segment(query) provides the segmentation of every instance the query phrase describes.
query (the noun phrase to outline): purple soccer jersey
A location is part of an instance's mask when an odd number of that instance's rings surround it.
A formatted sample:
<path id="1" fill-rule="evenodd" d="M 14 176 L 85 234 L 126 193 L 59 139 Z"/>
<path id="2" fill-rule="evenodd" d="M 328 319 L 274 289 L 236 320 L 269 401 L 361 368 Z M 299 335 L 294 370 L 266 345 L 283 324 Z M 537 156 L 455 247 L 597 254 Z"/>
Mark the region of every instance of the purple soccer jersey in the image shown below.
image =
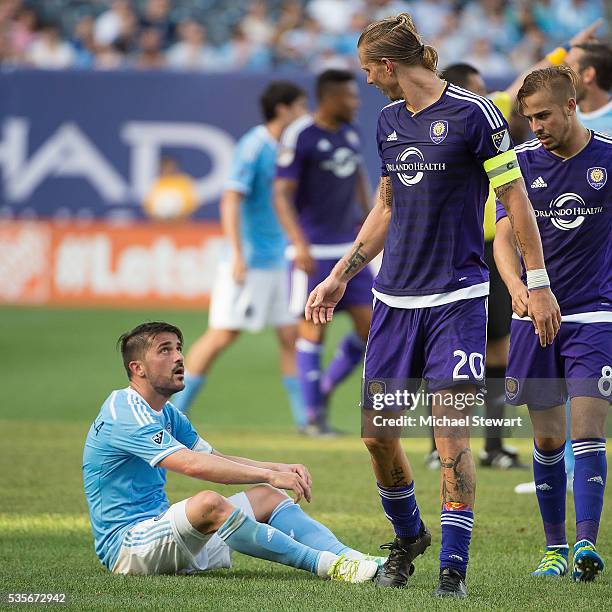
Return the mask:
<path id="1" fill-rule="evenodd" d="M 277 161 L 277 177 L 297 180 L 295 204 L 301 227 L 310 243 L 327 245 L 352 243 L 356 236 L 359 216 L 355 203 L 355 192 L 361 160 L 359 134 L 354 126 L 345 123 L 337 132 L 325 130 L 315 124 L 312 117 L 304 116 L 287 127 L 282 136 Z"/>
<path id="2" fill-rule="evenodd" d="M 585 148 L 572 158 L 565 160 L 551 152 L 545 150 L 536 138 L 516 147 L 517 155 L 536 217 L 541 238 L 546 266 L 553 290 L 563 315 L 612 312 L 612 186 L 607 173 L 612 170 L 612 137 L 592 131 L 591 139 Z M 497 221 L 506 216 L 503 206 L 497 202 Z M 605 315 L 593 315 L 590 319 L 605 320 Z M 607 320 L 612 321 L 612 314 Z"/>
<path id="3" fill-rule="evenodd" d="M 537 220 L 548 274 L 562 313 L 561 330 L 551 346 L 542 349 L 529 318 L 520 321 L 515 314 L 512 322 L 509 361 L 506 373 L 506 394 L 508 403 L 515 405 L 528 404 L 532 409 L 549 407 L 565 403 L 567 397 L 585 396 L 611 399 L 612 375 L 612 194 L 607 174 L 612 165 L 612 138 L 593 131 L 588 145 L 574 157 L 565 160 L 544 149 L 536 138 L 515 148 Z M 497 221 L 507 216 L 503 206 L 497 202 Z"/>
<path id="4" fill-rule="evenodd" d="M 402 99 L 382 109 L 378 124 L 377 139 L 382 165 L 382 175 L 391 177 L 393 192 L 392 216 L 386 241 L 382 265 L 374 286 L 377 296 L 389 305 L 401 307 L 423 307 L 488 294 L 488 271 L 483 259 L 484 242 L 483 233 L 484 205 L 489 192 L 489 179 L 483 167 L 484 162 L 512 149 L 506 121 L 492 102 L 449 83 L 436 103 L 415 114 L 411 113 Z M 434 298 L 440 294 L 449 296 L 444 301 Z"/>

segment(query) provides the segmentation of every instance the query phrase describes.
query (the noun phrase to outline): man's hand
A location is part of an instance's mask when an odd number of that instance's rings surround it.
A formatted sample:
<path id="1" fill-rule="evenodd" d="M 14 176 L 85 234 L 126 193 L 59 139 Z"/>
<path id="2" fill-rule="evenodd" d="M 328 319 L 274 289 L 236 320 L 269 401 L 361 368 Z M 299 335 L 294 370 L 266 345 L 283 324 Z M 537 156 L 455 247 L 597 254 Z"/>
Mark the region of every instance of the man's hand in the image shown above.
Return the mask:
<path id="1" fill-rule="evenodd" d="M 519 277 L 514 284 L 508 289 L 512 300 L 512 310 L 520 317 L 524 317 L 528 315 L 528 311 L 529 293 L 527 288 Z"/>
<path id="2" fill-rule="evenodd" d="M 315 325 L 324 324 L 332 321 L 333 315 L 333 310 L 341 299 L 346 289 L 346 282 L 341 282 L 329 275 L 323 282 L 316 286 L 309 296 L 307 302 L 305 309 L 305 319 L 312 321 Z"/>
<path id="3" fill-rule="evenodd" d="M 316 268 L 316 262 L 312 257 L 309 250 L 309 245 L 303 243 L 295 244 L 295 257 L 294 262 L 296 267 L 309 275 L 314 273 Z"/>
<path id="4" fill-rule="evenodd" d="M 311 487 L 308 483 L 299 473 L 292 471 L 288 472 L 282 471 L 282 472 L 270 470 L 267 483 L 275 487 L 281 489 L 293 491 L 295 504 L 299 502 L 302 498 L 309 502 L 311 501 Z"/>
<path id="5" fill-rule="evenodd" d="M 574 47 L 573 46 L 585 43 L 592 42 L 597 39 L 595 35 L 600 26 L 602 26 L 604 22 L 603 18 L 599 18 L 588 26 L 582 30 L 577 33 L 569 42 L 570 46 Z"/>
<path id="6" fill-rule="evenodd" d="M 543 348 L 552 343 L 560 328 L 561 322 L 561 313 L 556 298 L 549 288 L 542 288 L 529 291 L 528 310 L 528 315 L 532 319 L 536 334 L 539 335 L 540 343 Z"/>
<path id="7" fill-rule="evenodd" d="M 298 464 L 292 464 L 276 463 L 274 465 L 274 469 L 280 472 L 292 472 L 297 474 L 305 480 L 309 487 L 313 486 L 312 485 L 312 479 L 310 474 L 308 470 L 304 465 Z"/>
<path id="8" fill-rule="evenodd" d="M 246 276 L 247 267 L 243 257 L 241 256 L 234 256 L 233 261 L 232 271 L 232 275 L 234 280 L 237 284 L 243 284 L 245 280 Z"/>

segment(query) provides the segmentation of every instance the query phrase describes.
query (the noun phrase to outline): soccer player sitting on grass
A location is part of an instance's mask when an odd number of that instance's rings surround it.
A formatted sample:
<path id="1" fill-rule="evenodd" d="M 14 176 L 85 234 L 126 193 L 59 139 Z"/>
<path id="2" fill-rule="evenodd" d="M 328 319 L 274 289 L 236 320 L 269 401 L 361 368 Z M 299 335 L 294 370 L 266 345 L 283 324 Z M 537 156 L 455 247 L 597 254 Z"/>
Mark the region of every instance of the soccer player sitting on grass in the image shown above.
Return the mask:
<path id="1" fill-rule="evenodd" d="M 84 483 L 97 555 L 107 568 L 116 574 L 175 574 L 230 567 L 232 550 L 308 571 L 323 578 L 355 583 L 371 580 L 378 568 L 377 558 L 370 558 L 340 542 L 329 529 L 308 516 L 281 489 L 293 491 L 296 501 L 311 499 L 311 476 L 303 465 L 266 462 L 222 455 L 199 437 L 187 418 L 167 401 L 170 396 L 184 387 L 183 338 L 179 328 L 163 322 L 143 323 L 118 340 L 130 384 L 127 388 L 113 391 L 103 405 L 87 435 L 83 460 Z M 202 490 L 190 498 L 170 505 L 164 490 L 167 469 L 195 478 L 223 484 L 257 484 L 229 498 L 208 490 Z"/>

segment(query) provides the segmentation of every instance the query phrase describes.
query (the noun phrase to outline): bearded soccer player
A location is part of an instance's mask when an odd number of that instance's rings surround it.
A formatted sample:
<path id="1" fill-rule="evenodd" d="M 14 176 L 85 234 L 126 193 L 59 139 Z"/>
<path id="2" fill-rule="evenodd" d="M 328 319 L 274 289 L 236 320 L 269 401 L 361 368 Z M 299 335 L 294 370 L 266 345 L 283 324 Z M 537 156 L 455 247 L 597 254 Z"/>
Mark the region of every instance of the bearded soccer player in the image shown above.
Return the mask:
<path id="1" fill-rule="evenodd" d="M 383 108 L 379 118 L 377 140 L 383 169 L 377 201 L 361 230 L 351 251 L 335 266 L 330 276 L 310 294 L 305 317 L 321 325 L 330 321 L 349 280 L 384 248 L 382 266 L 374 285 L 375 304 L 365 361 L 363 402 L 366 408 L 369 383 L 404 380 L 409 391 L 415 391 L 423 378 L 434 395 L 433 413 L 444 425 L 433 429 L 441 461 L 441 513 L 442 539 L 439 582 L 434 596 L 466 597 L 465 580 L 474 515 L 475 473 L 467 426 L 445 427 L 443 419 L 464 419 L 457 397 L 484 385 L 488 277 L 483 258 L 483 215 L 490 182 L 510 215 L 517 240 L 527 264 L 531 317 L 542 346 L 552 343 L 560 325 L 560 313 L 548 283 L 537 226 L 511 143 L 506 122 L 491 101 L 443 81 L 436 74 L 437 55 L 434 48 L 423 44 L 409 14 L 402 14 L 370 24 L 363 32 L 358 43 L 360 61 L 368 80 L 395 102 Z M 396 530 L 389 557 L 375 580 L 380 586 L 405 586 L 413 570 L 412 561 L 431 544 L 431 535 L 422 522 L 416 500 L 412 470 L 397 436 L 380 435 L 366 438 L 384 510 Z"/>
<path id="2" fill-rule="evenodd" d="M 531 298 L 523 282 L 524 276 L 514 244 L 510 222 L 503 207 L 499 205 L 495 252 L 499 270 L 512 296 L 514 310 L 506 385 L 508 403 L 516 405 L 528 404 L 534 431 L 533 471 L 546 540 L 546 553 L 532 575 L 558 577 L 567 573 L 569 552 L 565 524 L 566 481 L 564 451 L 566 431 L 564 404 L 569 396 L 571 415 L 571 443 L 575 458 L 573 494 L 576 514 L 576 543 L 573 549 L 573 580 L 591 581 L 604 569 L 604 561 L 595 549 L 601 517 L 606 479 L 605 421 L 612 396 L 612 196 L 608 174 L 612 164 L 612 137 L 585 128 L 577 117 L 576 85 L 579 79 L 568 67 L 558 67 L 535 71 L 526 78 L 518 96 L 521 113 L 528 119 L 536 138 L 515 148 L 535 211 L 551 282 L 559 299 L 562 317 L 561 331 L 551 346 L 543 348 L 535 340 L 526 314 Z"/>
<path id="3" fill-rule="evenodd" d="M 169 397 L 184 388 L 183 337 L 179 328 L 164 322 L 151 322 L 140 325 L 120 338 L 121 353 L 129 381 L 128 388 L 113 391 L 104 403 L 88 432 L 83 457 L 84 482 L 97 554 L 104 566 L 115 574 L 176 574 L 231 567 L 231 550 L 308 571 L 320 577 L 355 583 L 369 580 L 376 572 L 380 558 L 370 558 L 342 544 L 329 529 L 309 517 L 281 489 L 293 490 L 297 502 L 302 498 L 310 501 L 311 477 L 303 465 L 263 462 L 222 454 L 201 438 L 184 415 L 168 402 Z M 228 498 L 209 490 L 201 490 L 190 498 L 170 505 L 164 490 L 167 469 L 192 478 L 223 484 L 254 484 L 258 485 Z"/>
<path id="4" fill-rule="evenodd" d="M 370 187 L 362 166 L 360 136 L 352 123 L 359 103 L 356 83 L 353 73 L 342 70 L 328 70 L 319 75 L 316 86 L 317 108 L 313 116 L 306 116 L 294 122 L 284 131 L 277 162 L 277 177 L 275 183 L 275 202 L 279 218 L 292 244 L 294 266 L 291 281 L 291 309 L 297 314 L 302 314 L 309 293 L 330 271 L 355 238 L 358 223 L 370 210 Z M 302 319 L 298 327 L 299 338 L 296 347 L 297 368 L 308 416 L 308 425 L 304 432 L 311 435 L 332 435 L 336 433 L 328 424 L 327 411 L 328 397 L 337 386 L 362 361 L 371 320 L 371 290 L 373 279 L 369 269 L 363 269 L 351 282 L 338 308 L 346 310 L 353 322 L 353 331 L 342 339 L 332 360 L 323 373 L 321 367 L 324 334 L 322 329 Z M 362 215 L 358 214 L 355 202 L 362 206 Z"/>

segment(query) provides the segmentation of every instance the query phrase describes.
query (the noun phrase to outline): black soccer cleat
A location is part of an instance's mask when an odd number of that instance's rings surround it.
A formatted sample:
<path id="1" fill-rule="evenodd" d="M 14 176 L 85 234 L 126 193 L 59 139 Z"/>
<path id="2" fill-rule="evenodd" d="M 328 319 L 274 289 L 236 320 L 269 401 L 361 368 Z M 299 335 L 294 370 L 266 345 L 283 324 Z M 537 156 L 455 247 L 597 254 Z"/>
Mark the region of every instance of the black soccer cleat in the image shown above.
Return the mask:
<path id="1" fill-rule="evenodd" d="M 433 594 L 434 597 L 442 597 L 467 598 L 467 589 L 462 575 L 457 571 L 451 568 L 444 568 L 440 570 L 439 583 Z"/>
<path id="2" fill-rule="evenodd" d="M 431 535 L 422 521 L 419 534 L 416 540 L 412 539 L 396 537 L 393 542 L 381 545 L 380 549 L 389 549 L 390 551 L 387 561 L 381 567 L 374 578 L 374 582 L 377 586 L 398 588 L 406 586 L 409 578 L 413 573 L 415 568 L 412 562 L 416 557 L 424 553 L 426 549 L 431 543 Z"/>

